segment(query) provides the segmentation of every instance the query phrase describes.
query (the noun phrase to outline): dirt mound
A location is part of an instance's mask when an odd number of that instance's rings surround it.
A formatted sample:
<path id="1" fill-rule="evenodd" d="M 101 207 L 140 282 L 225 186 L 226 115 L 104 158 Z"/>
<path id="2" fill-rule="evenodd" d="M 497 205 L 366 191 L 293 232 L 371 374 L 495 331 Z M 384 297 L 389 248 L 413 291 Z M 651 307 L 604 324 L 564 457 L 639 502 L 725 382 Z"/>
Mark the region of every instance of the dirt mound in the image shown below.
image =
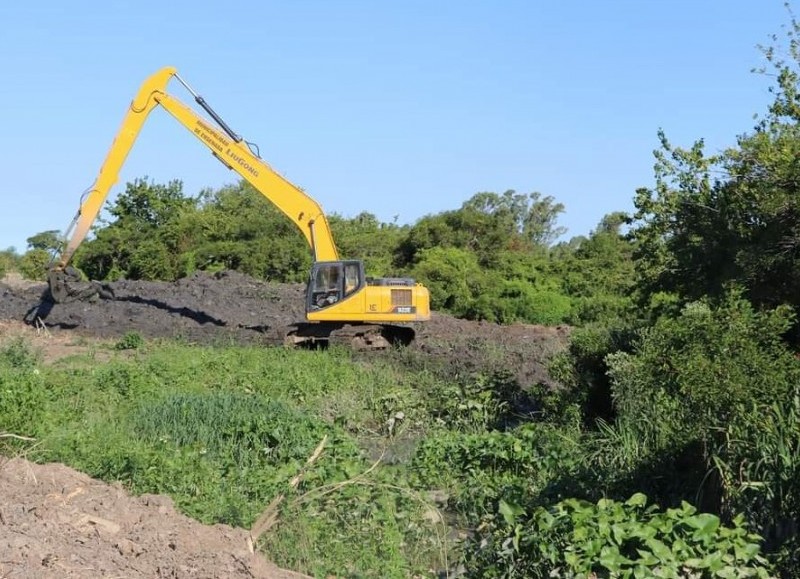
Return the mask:
<path id="1" fill-rule="evenodd" d="M 524 389 L 536 384 L 543 384 L 553 387 L 558 386 L 548 373 L 547 362 L 555 354 L 563 350 L 567 346 L 570 328 L 566 326 L 553 327 L 527 324 L 501 325 L 484 321 L 478 322 L 455 318 L 451 316 L 433 313 L 431 321 L 417 325 L 416 332 L 417 337 L 413 347 L 421 352 L 422 356 L 438 360 L 448 365 L 453 372 L 500 371 L 509 373 Z"/>
<path id="2" fill-rule="evenodd" d="M 238 343 L 282 341 L 284 327 L 303 317 L 303 287 L 299 284 L 273 284 L 262 282 L 236 272 L 222 272 L 216 275 L 198 273 L 174 282 L 149 282 L 124 280 L 104 285 L 113 293 L 113 299 L 94 298 L 90 300 L 56 304 L 46 299 L 47 284 L 24 285 L 0 283 L 0 319 L 21 320 L 33 325 L 41 324 L 50 329 L 71 330 L 96 337 L 118 337 L 134 331 L 151 338 L 165 337 L 180 338 L 199 343 L 222 343 L 227 340 Z"/>
<path id="3" fill-rule="evenodd" d="M 0 282 L 0 320 L 20 321 L 55 332 L 63 330 L 97 338 L 118 338 L 132 331 L 149 338 L 181 338 L 200 344 L 250 343 L 281 344 L 289 326 L 304 318 L 304 287 L 300 284 L 277 284 L 260 281 L 239 273 L 227 271 L 214 274 L 200 272 L 174 282 L 117 281 L 105 285 L 115 298 L 54 304 L 46 299 L 46 284 Z M 488 364 L 510 370 L 522 386 L 549 381 L 544 362 L 550 355 L 564 347 L 568 334 L 568 328 L 519 324 L 503 326 L 491 323 L 460 320 L 443 314 L 434 314 L 432 321 L 414 325 L 417 335 L 413 348 L 422 356 L 452 365 L 456 371 L 480 369 Z"/>
<path id="4" fill-rule="evenodd" d="M 17 578 L 73 578 L 118 577 L 150 579 L 157 578 L 238 578 L 291 579 L 305 576 L 279 569 L 249 549 L 249 535 L 247 531 L 222 525 L 206 526 L 176 512 L 170 499 L 156 495 L 129 496 L 118 486 L 108 485 L 59 464 L 37 465 L 18 458 L 0 464 L 0 493 L 3 498 L 0 508 L 0 577 Z"/>

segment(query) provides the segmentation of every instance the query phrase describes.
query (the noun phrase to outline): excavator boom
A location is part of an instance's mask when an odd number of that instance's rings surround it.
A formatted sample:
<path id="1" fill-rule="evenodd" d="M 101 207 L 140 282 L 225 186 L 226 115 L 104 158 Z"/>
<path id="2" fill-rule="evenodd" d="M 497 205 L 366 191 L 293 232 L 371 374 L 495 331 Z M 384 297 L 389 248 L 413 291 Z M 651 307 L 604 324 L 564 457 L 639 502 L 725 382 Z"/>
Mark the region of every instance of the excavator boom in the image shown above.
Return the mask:
<path id="1" fill-rule="evenodd" d="M 180 101 L 166 92 L 167 83 L 174 77 L 187 87 L 174 68 L 168 67 L 160 70 L 145 81 L 131 104 L 94 184 L 82 202 L 73 224 L 67 231 L 68 240 L 57 262 L 59 268 L 66 267 L 97 217 L 111 189 L 118 180 L 119 173 L 145 122 L 153 109 L 160 106 L 173 116 L 179 123 L 192 132 L 225 165 L 236 172 L 291 219 L 305 236 L 312 250 L 315 261 L 338 261 L 338 253 L 326 218 L 319 204 L 313 199 L 273 170 L 268 164 L 251 152 L 249 148 L 206 103 L 202 97 L 191 91 L 198 102 L 224 130 L 220 131 Z"/>

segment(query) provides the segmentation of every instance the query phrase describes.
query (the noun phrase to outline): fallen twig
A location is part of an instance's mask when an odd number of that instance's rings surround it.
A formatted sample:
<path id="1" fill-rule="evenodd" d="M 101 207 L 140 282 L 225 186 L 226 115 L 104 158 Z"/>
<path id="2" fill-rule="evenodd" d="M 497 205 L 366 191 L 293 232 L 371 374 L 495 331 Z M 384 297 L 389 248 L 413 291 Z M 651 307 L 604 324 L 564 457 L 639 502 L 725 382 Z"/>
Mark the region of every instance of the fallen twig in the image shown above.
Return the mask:
<path id="1" fill-rule="evenodd" d="M 273 499 L 251 528 L 248 546 L 252 554 L 256 543 L 261 536 L 277 523 L 279 508 L 285 498 L 285 494 L 281 493 Z M 327 435 L 325 435 L 305 464 L 297 474 L 290 480 L 289 484 L 292 489 L 297 488 L 303 476 L 309 467 L 318 459 L 322 452 L 327 441 Z"/>
<path id="2" fill-rule="evenodd" d="M 36 441 L 36 439 L 34 438 L 19 435 L 10 433 L 0 433 L 0 438 L 11 438 L 24 441 Z"/>
<path id="3" fill-rule="evenodd" d="M 36 316 L 36 324 L 37 334 L 41 328 L 42 331 L 49 339 L 50 335 L 48 328 L 40 316 Z"/>

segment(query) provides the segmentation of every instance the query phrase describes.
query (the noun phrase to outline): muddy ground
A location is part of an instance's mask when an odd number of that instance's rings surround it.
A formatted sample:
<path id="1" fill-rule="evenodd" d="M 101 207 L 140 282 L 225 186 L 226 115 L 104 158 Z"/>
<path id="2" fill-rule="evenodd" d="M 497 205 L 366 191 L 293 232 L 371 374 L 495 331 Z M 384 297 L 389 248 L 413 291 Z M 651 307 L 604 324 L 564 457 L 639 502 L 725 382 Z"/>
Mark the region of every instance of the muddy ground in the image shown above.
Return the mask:
<path id="1" fill-rule="evenodd" d="M 35 465 L 20 458 L 5 461 L 0 456 L 0 578 L 88 578 L 99 577 L 162 578 L 285 578 L 301 576 L 276 568 L 250 551 L 248 531 L 222 526 L 204 526 L 176 512 L 168 498 L 152 496 L 129 497 L 120 487 L 95 481 L 62 465 Z M 20 334 L 33 341 L 47 360 L 67 355 L 84 340 L 116 340 L 133 331 L 147 338 L 179 338 L 198 344 L 259 344 L 282 347 L 285 329 L 303 317 L 303 286 L 265 283 L 232 271 L 213 275 L 200 273 L 176 282 L 119 281 L 108 285 L 115 298 L 54 305 L 45 298 L 47 286 L 10 277 L 0 282 L 0 338 Z M 417 339 L 407 350 L 409 363 L 433 364 L 452 373 L 502 370 L 513 376 L 523 388 L 538 383 L 552 384 L 546 370 L 546 358 L 565 346 L 569 329 L 524 325 L 501 326 L 483 322 L 472 322 L 435 314 L 430 322 L 415 325 Z"/>
<path id="2" fill-rule="evenodd" d="M 9 278 L 0 283 L 0 320 L 23 322 L 51 333 L 63 332 L 95 338 L 118 338 L 135 331 L 145 338 L 179 338 L 195 343 L 216 345 L 233 343 L 248 344 L 281 345 L 290 326 L 304 318 L 304 286 L 300 284 L 277 284 L 260 281 L 236 272 L 222 272 L 217 274 L 198 273 L 174 282 L 117 281 L 106 285 L 115 298 L 55 304 L 46 299 L 46 285 Z M 552 353 L 564 347 L 568 333 L 568 328 L 519 324 L 503 326 L 485 322 L 474 322 L 434 313 L 432 321 L 413 325 L 417 336 L 410 348 L 418 357 L 452 366 L 458 371 L 479 370 L 489 365 L 511 371 L 522 387 L 549 380 L 544 362 Z"/>

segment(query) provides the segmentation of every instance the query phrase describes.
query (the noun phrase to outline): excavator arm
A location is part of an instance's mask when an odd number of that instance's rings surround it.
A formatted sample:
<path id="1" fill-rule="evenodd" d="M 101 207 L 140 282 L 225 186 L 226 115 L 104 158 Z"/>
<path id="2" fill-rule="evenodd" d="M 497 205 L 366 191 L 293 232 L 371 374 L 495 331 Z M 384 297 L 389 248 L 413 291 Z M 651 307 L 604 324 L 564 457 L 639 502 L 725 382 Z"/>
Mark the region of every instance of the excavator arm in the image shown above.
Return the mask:
<path id="1" fill-rule="evenodd" d="M 319 204 L 299 188 L 274 171 L 269 165 L 252 152 L 242 138 L 232 131 L 213 109 L 179 77 L 175 68 L 165 67 L 146 79 L 131 103 L 116 137 L 93 185 L 83 199 L 77 214 L 66 233 L 66 242 L 52 269 L 57 273 L 66 269 L 76 250 L 84 240 L 101 209 L 111 189 L 118 180 L 119 173 L 150 112 L 160 105 L 202 143 L 226 166 L 236 172 L 286 215 L 304 235 L 311 248 L 315 261 L 335 261 L 339 259 L 328 222 Z M 167 85 L 174 76 L 192 93 L 195 100 L 209 115 L 219 128 L 177 99 L 166 92 Z"/>

